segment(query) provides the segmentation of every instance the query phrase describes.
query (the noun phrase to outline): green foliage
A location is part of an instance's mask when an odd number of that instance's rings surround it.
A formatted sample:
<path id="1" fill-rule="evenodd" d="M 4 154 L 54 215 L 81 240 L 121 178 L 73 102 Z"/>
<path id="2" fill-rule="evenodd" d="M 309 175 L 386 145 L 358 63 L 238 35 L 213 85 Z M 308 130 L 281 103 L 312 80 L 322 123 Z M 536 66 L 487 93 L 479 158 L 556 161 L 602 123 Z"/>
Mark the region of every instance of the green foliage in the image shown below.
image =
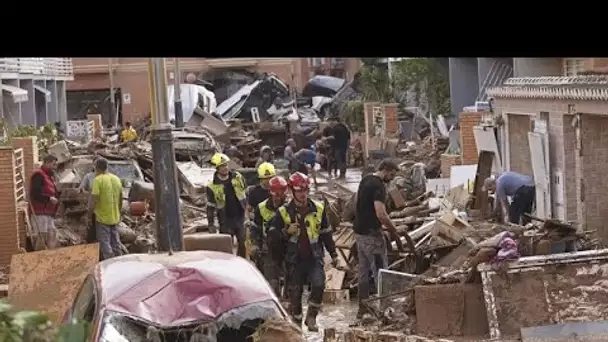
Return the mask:
<path id="1" fill-rule="evenodd" d="M 356 131 L 363 131 L 365 126 L 364 109 L 364 105 L 363 101 L 345 101 L 341 109 L 342 114 L 345 119 L 345 124 L 352 129 Z"/>
<path id="2" fill-rule="evenodd" d="M 90 327 L 85 323 L 80 323 L 64 325 L 60 327 L 54 326 L 45 315 L 34 311 L 20 311 L 14 310 L 12 306 L 5 301 L 0 301 L 0 341 L 5 342 L 84 342 Z"/>
<path id="3" fill-rule="evenodd" d="M 416 95 L 412 103 L 408 103 L 408 106 L 421 106 L 421 95 L 425 93 L 428 104 L 428 110 L 434 115 L 447 115 L 451 112 L 450 105 L 449 80 L 446 73 L 438 59 L 434 58 L 411 58 L 391 63 L 392 83 L 388 76 L 388 65 L 376 63 L 378 59 L 366 59 L 360 71 L 360 89 L 363 93 L 362 100 L 366 102 L 390 102 L 395 100 L 393 94 L 399 94 L 409 91 Z"/>
<path id="4" fill-rule="evenodd" d="M 420 102 L 420 96 L 425 93 L 428 103 L 428 110 L 434 115 L 440 114 L 445 115 L 451 112 L 450 105 L 449 81 L 445 71 L 437 58 L 413 58 L 399 61 L 392 64 L 394 86 L 396 90 L 403 91 L 411 90 L 416 96 L 415 102 L 417 106 Z"/>
<path id="5" fill-rule="evenodd" d="M 19 137 L 37 136 L 39 152 L 42 154 L 46 153 L 48 147 L 56 142 L 60 139 L 55 126 L 52 122 L 38 128 L 32 125 L 22 125 L 12 129 L 9 129 L 7 123 L 4 121 L 0 121 L 0 129 L 4 132 L 8 132 L 8 134 L 5 138 L 3 145 L 8 146 L 12 144 L 12 138 Z"/>
<path id="6" fill-rule="evenodd" d="M 363 94 L 363 102 L 389 102 L 390 97 L 390 84 L 386 65 L 363 65 L 360 71 L 360 76 L 359 80 L 360 84 L 360 89 Z"/>

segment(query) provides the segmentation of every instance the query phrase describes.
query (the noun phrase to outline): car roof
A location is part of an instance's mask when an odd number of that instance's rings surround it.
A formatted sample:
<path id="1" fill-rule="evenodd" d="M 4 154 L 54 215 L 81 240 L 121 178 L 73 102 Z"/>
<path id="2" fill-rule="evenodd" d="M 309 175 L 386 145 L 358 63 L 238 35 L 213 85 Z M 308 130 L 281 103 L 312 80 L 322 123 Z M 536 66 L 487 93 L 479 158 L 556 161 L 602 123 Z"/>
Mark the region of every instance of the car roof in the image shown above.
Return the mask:
<path id="1" fill-rule="evenodd" d="M 226 253 L 211 251 L 190 251 L 167 254 L 130 254 L 103 261 L 96 265 L 93 272 L 98 288 L 98 302 L 100 306 L 110 310 L 143 319 L 161 326 L 174 326 L 204 319 L 213 319 L 230 310 L 248 304 L 268 300 L 278 301 L 271 288 L 256 267 L 245 259 Z"/>

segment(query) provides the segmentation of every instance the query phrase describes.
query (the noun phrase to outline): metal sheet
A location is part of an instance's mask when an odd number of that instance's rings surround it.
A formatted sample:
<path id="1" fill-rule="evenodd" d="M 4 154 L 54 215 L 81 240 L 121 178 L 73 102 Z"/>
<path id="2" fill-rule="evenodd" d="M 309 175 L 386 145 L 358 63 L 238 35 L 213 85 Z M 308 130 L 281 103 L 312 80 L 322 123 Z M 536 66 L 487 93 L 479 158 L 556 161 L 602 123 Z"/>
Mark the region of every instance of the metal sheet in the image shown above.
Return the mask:
<path id="1" fill-rule="evenodd" d="M 53 322 L 59 322 L 68 308 L 72 303 L 73 299 L 86 276 L 91 271 L 99 259 L 99 244 L 80 245 L 48 250 L 13 255 L 11 262 L 11 270 L 9 280 L 9 302 L 18 308 L 36 310 L 46 313 Z"/>
<path id="2" fill-rule="evenodd" d="M 504 171 L 500 156 L 500 152 L 498 146 L 495 133 L 493 127 L 489 127 L 475 126 L 474 131 L 475 142 L 478 149 L 478 153 L 481 153 L 481 151 L 488 151 L 494 153 L 494 161 L 492 171 L 494 173 L 499 173 Z"/>
<path id="3" fill-rule="evenodd" d="M 16 103 L 20 103 L 28 101 L 28 94 L 27 90 L 10 85 L 6 84 L 0 84 L 0 89 L 5 92 L 9 93 L 12 97 L 14 102 Z"/>
<path id="4" fill-rule="evenodd" d="M 599 321 L 595 322 L 580 322 L 560 324 L 522 328 L 521 333 L 522 342 L 541 342 L 550 341 L 555 342 L 580 340 L 591 341 L 604 341 L 608 340 L 608 321 Z"/>
<path id="5" fill-rule="evenodd" d="M 528 135 L 530 150 L 532 166 L 536 188 L 536 216 L 543 218 L 552 217 L 551 212 L 551 202 L 549 184 L 550 184 L 549 175 L 549 168 L 545 161 L 546 161 L 545 155 L 548 151 L 545 145 L 545 134 L 532 132 L 528 132 Z"/>

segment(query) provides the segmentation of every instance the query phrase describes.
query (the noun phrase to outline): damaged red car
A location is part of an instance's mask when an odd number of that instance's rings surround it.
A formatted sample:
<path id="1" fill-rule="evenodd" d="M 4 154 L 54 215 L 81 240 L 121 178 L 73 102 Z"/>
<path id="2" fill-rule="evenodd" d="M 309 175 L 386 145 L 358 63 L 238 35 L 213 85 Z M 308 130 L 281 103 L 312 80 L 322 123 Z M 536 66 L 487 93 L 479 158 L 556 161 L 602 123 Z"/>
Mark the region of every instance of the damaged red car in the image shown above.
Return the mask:
<path id="1" fill-rule="evenodd" d="M 86 278 L 65 318 L 66 322 L 83 321 L 91 323 L 89 341 L 122 342 L 164 341 L 202 341 L 235 342 L 244 341 L 267 319 L 290 319 L 265 279 L 255 267 L 245 259 L 226 253 L 207 251 L 192 251 L 169 254 L 131 254 L 100 262 Z"/>

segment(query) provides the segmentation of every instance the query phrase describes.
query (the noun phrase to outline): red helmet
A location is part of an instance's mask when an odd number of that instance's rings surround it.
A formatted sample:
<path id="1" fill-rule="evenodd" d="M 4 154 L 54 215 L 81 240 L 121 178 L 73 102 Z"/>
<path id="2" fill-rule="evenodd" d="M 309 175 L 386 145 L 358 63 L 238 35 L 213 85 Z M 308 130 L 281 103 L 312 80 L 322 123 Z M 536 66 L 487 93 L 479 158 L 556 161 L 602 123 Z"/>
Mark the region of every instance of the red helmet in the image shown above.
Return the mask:
<path id="1" fill-rule="evenodd" d="M 290 188 L 297 191 L 308 190 L 310 183 L 309 177 L 304 174 L 299 172 L 294 172 L 289 178 L 289 184 Z"/>
<path id="2" fill-rule="evenodd" d="M 284 195 L 286 191 L 288 186 L 287 182 L 283 177 L 279 176 L 273 176 L 269 181 L 269 189 L 271 194 L 273 195 L 282 196 Z"/>

